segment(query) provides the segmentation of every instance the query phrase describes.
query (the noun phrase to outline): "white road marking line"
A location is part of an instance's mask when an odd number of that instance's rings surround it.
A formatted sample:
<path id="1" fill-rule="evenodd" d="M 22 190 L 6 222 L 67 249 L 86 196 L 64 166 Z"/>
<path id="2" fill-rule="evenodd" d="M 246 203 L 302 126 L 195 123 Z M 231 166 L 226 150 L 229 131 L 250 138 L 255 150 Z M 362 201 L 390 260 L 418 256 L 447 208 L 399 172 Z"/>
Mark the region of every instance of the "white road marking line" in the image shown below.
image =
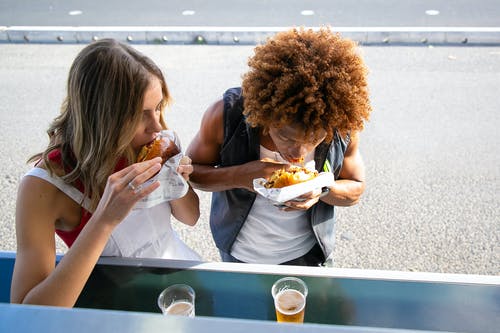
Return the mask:
<path id="1" fill-rule="evenodd" d="M 431 16 L 435 16 L 440 14 L 440 11 L 438 10 L 432 9 L 428 9 L 430 10 L 427 10 L 426 9 L 425 14 Z"/>

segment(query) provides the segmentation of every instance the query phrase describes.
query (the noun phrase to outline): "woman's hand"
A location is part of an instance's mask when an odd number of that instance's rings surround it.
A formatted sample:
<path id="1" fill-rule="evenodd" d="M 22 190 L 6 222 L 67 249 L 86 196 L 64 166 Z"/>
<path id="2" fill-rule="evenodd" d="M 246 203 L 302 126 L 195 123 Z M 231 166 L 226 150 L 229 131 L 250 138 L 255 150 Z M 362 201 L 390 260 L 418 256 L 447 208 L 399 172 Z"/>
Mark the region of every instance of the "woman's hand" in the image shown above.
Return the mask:
<path id="1" fill-rule="evenodd" d="M 109 176 L 107 183 L 100 201 L 93 215 L 99 220 L 103 220 L 115 225 L 121 222 L 128 214 L 134 205 L 140 200 L 148 195 L 160 186 L 160 181 L 151 182 L 145 185 L 145 182 L 157 173 L 161 167 L 161 158 L 159 157 L 147 161 L 133 164 Z"/>
<path id="2" fill-rule="evenodd" d="M 183 156 L 180 160 L 179 165 L 177 169 L 177 171 L 187 182 L 189 179 L 189 177 L 191 173 L 192 173 L 194 169 L 191 163 L 192 163 L 191 159 L 187 156 Z"/>
<path id="3" fill-rule="evenodd" d="M 35 177 L 25 177 L 21 183 L 17 201 L 16 228 L 18 243 L 15 266 L 12 280 L 11 299 L 12 303 L 26 303 L 63 306 L 74 306 L 115 226 L 124 219 L 136 202 L 159 187 L 159 182 L 144 183 L 160 169 L 161 157 L 153 160 L 134 164 L 109 176 L 108 180 L 97 208 L 74 242 L 56 267 L 55 265 L 55 240 L 54 236 L 55 222 L 63 216 L 71 216 L 71 209 L 59 203 L 61 199 L 60 191 L 53 185 Z"/>
<path id="4" fill-rule="evenodd" d="M 198 196 L 189 184 L 188 192 L 181 198 L 174 200 L 170 201 L 171 211 L 172 209 L 172 215 L 179 221 L 187 225 L 194 226 L 198 220 L 200 215 L 199 206 L 199 200 Z M 177 171 L 186 181 L 189 181 L 189 175 L 193 172 L 194 168 L 191 163 L 191 159 L 187 156 L 183 156 L 180 161 L 178 166 Z"/>

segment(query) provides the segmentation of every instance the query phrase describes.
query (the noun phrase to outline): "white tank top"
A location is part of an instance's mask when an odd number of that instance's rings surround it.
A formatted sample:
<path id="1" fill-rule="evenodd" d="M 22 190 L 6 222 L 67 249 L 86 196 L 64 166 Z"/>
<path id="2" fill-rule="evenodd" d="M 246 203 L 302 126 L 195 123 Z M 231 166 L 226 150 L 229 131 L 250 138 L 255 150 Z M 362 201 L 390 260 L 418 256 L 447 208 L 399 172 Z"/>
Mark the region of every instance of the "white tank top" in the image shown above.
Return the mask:
<path id="1" fill-rule="evenodd" d="M 239 260 L 247 263 L 278 264 L 297 258 L 309 252 L 316 243 L 316 239 L 309 222 L 307 211 L 282 211 L 268 200 L 258 194 L 248 216 L 233 245 L 230 254 Z M 279 153 L 271 151 L 260 145 L 260 158 L 270 158 L 280 162 L 286 162 Z M 313 150 L 305 159 L 305 167 L 314 169 L 315 165 Z"/>
<path id="2" fill-rule="evenodd" d="M 147 197 L 138 203 L 127 216 L 113 231 L 101 255 L 106 256 L 132 257 L 143 258 L 158 258 L 184 260 L 193 260 L 200 261 L 201 257 L 184 243 L 172 227 L 171 222 L 171 208 L 169 202 L 158 200 L 158 191 L 162 191 L 163 181 L 161 186 L 151 194 L 153 205 L 147 205 Z M 89 211 L 89 202 L 88 197 L 84 200 L 84 195 L 77 189 L 65 183 L 58 177 L 52 176 L 44 169 L 36 167 L 27 172 L 25 176 L 32 176 L 40 178 L 52 184 L 79 204 L 83 201 L 83 208 Z"/>

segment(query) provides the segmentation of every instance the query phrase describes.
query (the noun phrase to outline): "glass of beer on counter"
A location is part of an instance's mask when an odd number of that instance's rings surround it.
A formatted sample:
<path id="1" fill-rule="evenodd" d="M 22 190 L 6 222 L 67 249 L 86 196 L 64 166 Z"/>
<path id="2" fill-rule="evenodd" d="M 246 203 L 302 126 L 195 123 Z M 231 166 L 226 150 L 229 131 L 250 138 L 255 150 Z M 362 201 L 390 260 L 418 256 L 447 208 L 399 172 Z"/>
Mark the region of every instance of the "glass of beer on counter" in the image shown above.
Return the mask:
<path id="1" fill-rule="evenodd" d="M 164 315 L 177 315 L 193 317 L 195 316 L 195 292 L 189 285 L 183 284 L 175 284 L 163 290 L 160 294 L 158 298 L 158 305 Z"/>
<path id="2" fill-rule="evenodd" d="M 308 289 L 305 283 L 300 279 L 293 277 L 285 277 L 275 282 L 272 287 L 272 295 L 274 299 L 277 320 L 278 322 L 299 323 L 303 323 L 304 319 L 306 300 Z"/>

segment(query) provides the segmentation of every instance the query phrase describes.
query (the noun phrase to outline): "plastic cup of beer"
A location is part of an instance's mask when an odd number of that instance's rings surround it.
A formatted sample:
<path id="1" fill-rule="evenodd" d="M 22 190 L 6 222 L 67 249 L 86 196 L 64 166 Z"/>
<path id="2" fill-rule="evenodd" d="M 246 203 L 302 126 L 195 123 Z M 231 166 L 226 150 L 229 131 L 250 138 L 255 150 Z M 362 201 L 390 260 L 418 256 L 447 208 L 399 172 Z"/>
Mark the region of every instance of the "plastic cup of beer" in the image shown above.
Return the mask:
<path id="1" fill-rule="evenodd" d="M 293 277 L 285 277 L 275 282 L 272 287 L 272 295 L 274 299 L 277 320 L 278 322 L 297 323 L 303 323 L 304 319 L 306 300 L 308 289 L 305 283 L 300 279 Z"/>
<path id="2" fill-rule="evenodd" d="M 158 298 L 158 305 L 164 315 L 176 315 L 194 317 L 195 315 L 195 292 L 189 285 L 183 284 L 175 284 L 163 290 L 160 294 Z"/>

